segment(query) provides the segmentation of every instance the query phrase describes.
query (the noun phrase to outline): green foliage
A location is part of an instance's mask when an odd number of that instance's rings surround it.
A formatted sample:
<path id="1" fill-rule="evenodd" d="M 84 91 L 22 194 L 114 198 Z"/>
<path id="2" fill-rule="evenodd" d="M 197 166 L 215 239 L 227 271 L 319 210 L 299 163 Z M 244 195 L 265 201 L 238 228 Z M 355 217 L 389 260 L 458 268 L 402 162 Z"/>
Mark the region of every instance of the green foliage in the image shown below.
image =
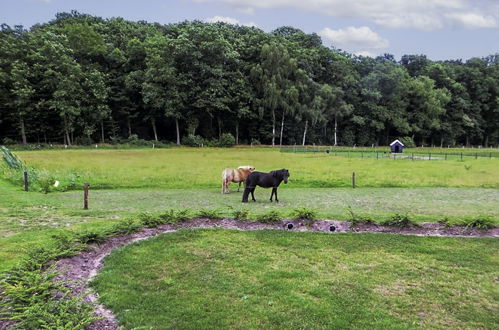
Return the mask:
<path id="1" fill-rule="evenodd" d="M 203 218 L 214 219 L 218 219 L 222 218 L 221 211 L 218 209 L 202 209 L 197 212 L 197 217 Z"/>
<path id="2" fill-rule="evenodd" d="M 492 228 L 495 227 L 494 223 L 490 217 L 485 216 L 481 216 L 466 221 L 464 225 L 468 228 L 472 228 L 483 229 L 487 230 Z"/>
<path id="3" fill-rule="evenodd" d="M 400 215 L 402 214 L 395 214 L 389 219 L 381 223 L 382 225 L 396 227 L 402 228 L 413 227 L 417 227 L 420 225 L 411 219 L 410 218 L 408 214 Z"/>
<path id="4" fill-rule="evenodd" d="M 377 223 L 371 218 L 372 217 L 359 215 L 355 213 L 354 212 L 351 206 L 348 206 L 348 212 L 350 216 L 348 220 L 350 223 L 350 227 L 355 227 L 361 225 L 372 225 Z"/>
<path id="5" fill-rule="evenodd" d="M 244 208 L 243 209 L 239 209 L 233 210 L 232 215 L 234 218 L 234 219 L 242 221 L 247 220 L 248 220 L 250 216 L 250 212 L 248 209 Z"/>
<path id="6" fill-rule="evenodd" d="M 187 146 L 196 147 L 201 147 L 205 145 L 206 143 L 206 141 L 201 137 L 197 135 L 188 135 L 182 139 L 182 144 Z"/>
<path id="7" fill-rule="evenodd" d="M 104 242 L 108 235 L 100 230 L 83 230 L 85 231 L 76 232 L 76 239 L 79 243 L 84 244 L 100 243 Z"/>
<path id="8" fill-rule="evenodd" d="M 61 329 L 82 329 L 97 319 L 93 314 L 94 308 L 92 304 L 84 301 L 81 295 L 74 296 L 70 287 L 63 281 L 55 279 L 59 275 L 54 265 L 44 267 L 48 262 L 56 258 L 69 256 L 83 248 L 76 240 L 74 234 L 67 232 L 61 232 L 53 237 L 56 241 L 51 248 L 36 248 L 29 251 L 23 260 L 0 280 L 0 286 L 4 299 L 0 301 L 0 317 L 16 321 L 16 327 L 22 329 L 56 328 Z"/>
<path id="9" fill-rule="evenodd" d="M 263 223 L 273 223 L 282 220 L 282 217 L 280 213 L 276 210 L 271 210 L 265 213 L 259 214 L 256 216 L 256 220 Z"/>
<path id="10" fill-rule="evenodd" d="M 297 219 L 311 220 L 316 219 L 317 215 L 317 211 L 315 210 L 304 207 L 297 207 L 299 208 L 295 208 L 292 212 L 292 216 Z"/>
<path id="11" fill-rule="evenodd" d="M 162 224 L 163 224 L 162 218 L 156 215 L 153 215 L 149 213 L 142 213 L 138 215 L 138 221 L 144 226 L 150 228 L 154 228 Z"/>
<path id="12" fill-rule="evenodd" d="M 415 143 L 411 137 L 405 136 L 400 138 L 399 137 L 399 141 L 403 143 L 401 144 L 404 144 L 404 148 L 414 148 L 416 147 Z"/>
<path id="13" fill-rule="evenodd" d="M 9 149 L 4 146 L 0 146 L 0 155 L 2 155 L 5 162 L 11 169 L 19 170 L 23 168 L 23 165 L 20 159 L 12 153 Z"/>
<path id="14" fill-rule="evenodd" d="M 137 222 L 133 219 L 131 218 L 127 218 L 114 225 L 111 230 L 111 234 L 116 235 L 127 235 L 132 234 L 138 232 L 141 228 L 141 224 Z"/>
<path id="15" fill-rule="evenodd" d="M 235 145 L 235 139 L 233 135 L 229 133 L 225 133 L 220 137 L 219 146 L 222 147 L 231 147 Z"/>

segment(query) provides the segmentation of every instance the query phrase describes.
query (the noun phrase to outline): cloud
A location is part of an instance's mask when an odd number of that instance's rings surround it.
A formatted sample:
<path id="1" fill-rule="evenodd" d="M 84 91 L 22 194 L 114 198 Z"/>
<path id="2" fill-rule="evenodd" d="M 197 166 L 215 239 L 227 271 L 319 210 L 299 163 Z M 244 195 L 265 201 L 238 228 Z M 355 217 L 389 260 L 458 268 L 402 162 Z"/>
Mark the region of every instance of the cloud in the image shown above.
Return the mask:
<path id="1" fill-rule="evenodd" d="M 230 17 L 218 16 L 213 16 L 215 17 L 208 18 L 203 21 L 207 23 L 212 23 L 221 22 L 234 25 L 240 25 L 244 26 L 257 27 L 256 23 L 252 22 L 244 23 L 242 23 L 238 20 L 234 18 Z"/>
<path id="2" fill-rule="evenodd" d="M 435 30 L 449 26 L 456 26 L 468 28 L 484 28 L 497 27 L 499 19 L 499 7 L 496 0 L 353 0 L 271 0 L 192 0 L 205 3 L 209 2 L 225 4 L 240 12 L 251 14 L 258 10 L 292 8 L 303 11 L 313 12 L 335 17 L 345 18 L 364 19 L 383 27 L 394 28 L 412 28 L 429 31 Z"/>
<path id="3" fill-rule="evenodd" d="M 324 44 L 338 48 L 361 55 L 374 57 L 376 55 L 371 51 L 384 49 L 389 47 L 389 41 L 383 38 L 378 34 L 365 25 L 361 27 L 349 27 L 342 29 L 334 30 L 329 28 L 325 28 L 318 33 L 323 40 Z"/>
<path id="4" fill-rule="evenodd" d="M 467 28 L 492 28 L 498 26 L 497 21 L 494 17 L 490 16 L 485 16 L 480 14 L 472 13 L 455 13 L 446 15 L 449 19 L 455 23 L 455 25 L 460 26 Z"/>

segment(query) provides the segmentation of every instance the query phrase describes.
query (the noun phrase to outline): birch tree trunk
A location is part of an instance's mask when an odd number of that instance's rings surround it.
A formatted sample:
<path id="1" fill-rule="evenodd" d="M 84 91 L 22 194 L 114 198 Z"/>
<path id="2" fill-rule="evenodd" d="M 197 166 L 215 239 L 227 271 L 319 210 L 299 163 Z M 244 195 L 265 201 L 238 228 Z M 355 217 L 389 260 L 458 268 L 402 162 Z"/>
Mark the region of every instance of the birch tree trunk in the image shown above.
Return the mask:
<path id="1" fill-rule="evenodd" d="M 20 116 L 20 125 L 22 141 L 23 145 L 25 145 L 27 144 L 27 140 L 26 136 L 24 120 L 22 116 Z"/>
<path id="2" fill-rule="evenodd" d="M 236 128 L 235 126 L 236 131 L 235 142 L 237 146 L 239 144 L 238 140 L 239 130 L 239 121 L 236 121 Z"/>
<path id="3" fill-rule="evenodd" d="M 303 135 L 302 146 L 305 146 L 306 137 L 308 124 L 308 120 L 306 120 L 305 127 Z"/>
<path id="4" fill-rule="evenodd" d="M 180 136 L 179 123 L 178 118 L 175 118 L 176 130 L 177 145 L 180 145 Z"/>
<path id="5" fill-rule="evenodd" d="M 282 117 L 281 125 L 280 136 L 280 147 L 282 147 L 283 132 L 284 124 L 285 114 L 284 116 L 284 112 L 283 110 Z"/>
<path id="6" fill-rule="evenodd" d="M 158 141 L 157 130 L 155 120 L 154 118 L 151 118 L 151 122 L 153 130 L 155 141 Z"/>
<path id="7" fill-rule="evenodd" d="M 272 114 L 272 147 L 276 146 L 275 145 L 275 112 L 273 109 Z"/>
<path id="8" fill-rule="evenodd" d="M 128 136 L 130 137 L 132 133 L 131 124 L 130 117 L 127 117 L 128 132 Z"/>
<path id="9" fill-rule="evenodd" d="M 105 121 L 101 120 L 101 143 L 104 143 L 105 141 L 104 126 L 104 122 Z"/>
<path id="10" fill-rule="evenodd" d="M 334 121 L 334 146 L 337 146 L 337 117 L 335 114 Z"/>

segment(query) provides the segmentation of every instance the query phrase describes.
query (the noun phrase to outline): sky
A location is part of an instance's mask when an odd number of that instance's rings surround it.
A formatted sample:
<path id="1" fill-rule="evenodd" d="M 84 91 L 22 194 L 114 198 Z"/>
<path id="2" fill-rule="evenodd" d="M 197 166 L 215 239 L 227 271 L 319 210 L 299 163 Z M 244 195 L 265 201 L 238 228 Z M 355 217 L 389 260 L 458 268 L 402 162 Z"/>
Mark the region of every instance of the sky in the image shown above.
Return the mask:
<path id="1" fill-rule="evenodd" d="M 282 26 L 290 26 L 300 29 L 306 33 L 317 33 L 322 39 L 324 45 L 360 55 L 375 56 L 387 53 L 393 54 L 397 60 L 403 55 L 425 54 L 431 60 L 467 59 L 499 53 L 499 0 L 79 0 L 0 0 L 0 22 L 11 26 L 22 25 L 28 28 L 37 23 L 45 23 L 55 18 L 55 13 L 75 11 L 105 18 L 120 17 L 134 21 L 142 20 L 164 24 L 176 23 L 186 20 L 199 20 L 207 22 L 221 21 L 233 24 L 254 26 L 268 32 Z"/>

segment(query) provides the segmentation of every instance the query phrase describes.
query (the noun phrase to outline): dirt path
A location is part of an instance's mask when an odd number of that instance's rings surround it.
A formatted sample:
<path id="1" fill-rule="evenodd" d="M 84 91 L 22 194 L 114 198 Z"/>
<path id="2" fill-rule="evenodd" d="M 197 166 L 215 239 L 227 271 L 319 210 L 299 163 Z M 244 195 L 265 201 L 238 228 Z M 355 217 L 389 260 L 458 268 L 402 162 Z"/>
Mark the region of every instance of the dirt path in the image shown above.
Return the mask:
<path id="1" fill-rule="evenodd" d="M 148 228 L 138 233 L 129 235 L 109 238 L 102 244 L 93 245 L 90 249 L 70 258 L 60 260 L 57 264 L 62 274 L 61 279 L 68 280 L 73 283 L 75 292 L 91 292 L 86 295 L 88 301 L 98 302 L 98 295 L 87 288 L 88 284 L 95 276 L 103 265 L 103 259 L 115 249 L 130 243 L 152 237 L 162 233 L 172 232 L 181 228 L 220 228 L 244 230 L 279 229 L 284 230 L 325 232 L 331 233 L 354 232 L 386 233 L 425 236 L 474 237 L 499 237 L 499 227 L 488 230 L 483 230 L 461 227 L 446 227 L 438 223 L 423 223 L 420 227 L 398 228 L 375 225 L 364 225 L 353 228 L 349 228 L 349 223 L 344 221 L 335 221 L 319 220 L 309 224 L 303 220 L 282 220 L 273 224 L 266 224 L 255 222 L 246 222 L 229 219 L 220 219 L 216 220 L 199 218 L 190 220 L 179 225 L 163 225 L 153 229 Z M 96 314 L 104 318 L 91 325 L 88 329 L 117 329 L 118 325 L 112 312 L 101 305 L 97 304 Z"/>

